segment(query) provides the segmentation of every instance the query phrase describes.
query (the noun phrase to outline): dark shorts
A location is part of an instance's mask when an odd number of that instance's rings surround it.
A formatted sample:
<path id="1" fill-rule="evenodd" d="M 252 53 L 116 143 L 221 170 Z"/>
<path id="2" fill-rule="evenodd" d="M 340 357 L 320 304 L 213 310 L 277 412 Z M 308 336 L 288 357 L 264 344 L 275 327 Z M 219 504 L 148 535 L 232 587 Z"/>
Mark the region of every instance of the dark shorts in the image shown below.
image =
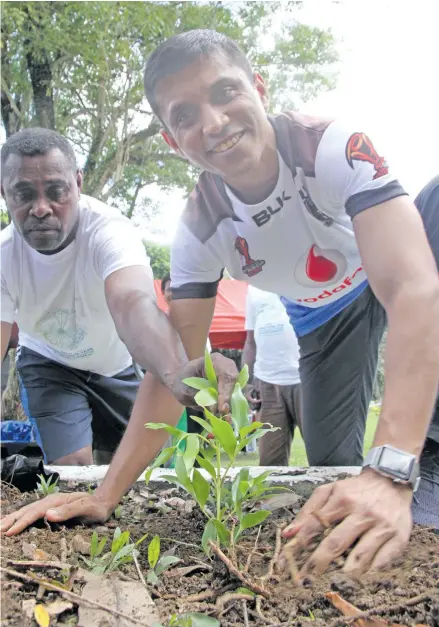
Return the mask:
<path id="1" fill-rule="evenodd" d="M 116 449 L 122 437 L 131 413 L 139 385 L 137 377 L 132 366 L 112 377 L 108 377 L 62 365 L 45 357 L 26 347 L 20 347 L 17 359 L 17 368 L 20 379 L 22 401 L 25 412 L 38 429 L 38 442 L 44 453 L 46 463 L 51 462 L 88 446 L 96 450 L 112 452 Z"/>

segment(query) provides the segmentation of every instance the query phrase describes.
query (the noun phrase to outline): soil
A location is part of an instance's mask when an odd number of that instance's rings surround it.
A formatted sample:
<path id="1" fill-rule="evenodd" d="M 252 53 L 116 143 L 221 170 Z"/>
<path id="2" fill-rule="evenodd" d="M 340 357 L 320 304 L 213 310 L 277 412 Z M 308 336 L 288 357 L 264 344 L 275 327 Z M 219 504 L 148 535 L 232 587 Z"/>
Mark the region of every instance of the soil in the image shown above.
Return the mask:
<path id="1" fill-rule="evenodd" d="M 439 627 L 439 535 L 429 528 L 415 527 L 406 552 L 390 568 L 368 576 L 359 583 L 342 574 L 343 557 L 327 573 L 313 581 L 307 579 L 299 586 L 283 573 L 265 585 L 269 597 L 246 601 L 249 625 L 260 627 L 288 625 L 324 627 L 347 624 L 339 621 L 341 615 L 325 595 L 332 590 L 362 611 L 389 605 L 389 610 L 380 612 L 379 619 L 406 626 L 425 625 Z M 129 531 L 134 541 L 147 533 L 151 535 L 139 547 L 139 567 L 146 576 L 148 570 L 147 545 L 154 534 L 160 535 L 162 552 L 169 551 L 183 561 L 172 568 L 199 566 L 187 574 L 177 571 L 178 576 L 161 575 L 157 587 L 147 585 L 165 626 L 172 615 L 187 612 L 201 612 L 218 618 L 223 627 L 241 626 L 245 624 L 242 600 L 226 596 L 243 585 L 216 556 L 208 558 L 199 547 L 205 519 L 192 500 L 175 488 L 153 488 L 138 483 L 123 500 L 117 521 L 113 516 L 105 525 L 95 526 L 100 538 L 106 535 L 111 537 L 117 526 Z M 26 574 L 34 574 L 41 578 L 62 581 L 60 568 L 17 565 L 10 562 L 29 559 L 29 545 L 33 543 L 39 551 L 34 558 L 44 562 L 63 561 L 85 568 L 76 548 L 78 540 L 73 537 L 80 535 L 89 545 L 93 529 L 80 524 L 50 525 L 42 521 L 18 536 L 2 539 L 1 566 Z M 309 495 L 312 484 L 293 486 L 299 500 L 294 505 L 275 510 L 262 527 L 249 570 L 249 578 L 257 584 L 267 571 L 273 555 L 277 528 L 291 520 Z M 35 599 L 39 587 L 33 583 L 25 583 L 3 572 L 1 581 L 2 593 L 1 626 L 36 626 L 35 618 L 26 614 L 24 601 Z M 24 494 L 2 484 L 2 515 L 36 499 L 35 494 Z M 253 529 L 242 539 L 236 558 L 242 569 L 255 543 L 257 530 Z M 51 619 L 51 625 L 78 625 L 78 605 Z M 135 564 L 131 563 L 121 567 L 116 576 L 129 580 L 140 581 Z M 58 593 L 45 590 L 42 603 L 46 604 L 60 598 Z M 198 601 L 188 597 L 213 590 L 212 598 Z M 413 605 L 407 604 L 408 599 L 426 593 L 425 599 Z M 80 595 L 83 584 L 78 579 L 71 590 Z M 79 490 L 78 485 L 70 483 L 66 489 Z M 307 556 L 303 555 L 299 557 L 299 563 Z"/>

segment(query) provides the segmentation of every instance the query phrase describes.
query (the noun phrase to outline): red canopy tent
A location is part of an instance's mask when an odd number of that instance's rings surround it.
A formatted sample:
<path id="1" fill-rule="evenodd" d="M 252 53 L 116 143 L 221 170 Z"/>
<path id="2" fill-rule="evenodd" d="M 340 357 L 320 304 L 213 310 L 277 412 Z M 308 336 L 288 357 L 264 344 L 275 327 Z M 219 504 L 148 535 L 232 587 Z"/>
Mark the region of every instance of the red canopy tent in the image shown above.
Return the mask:
<path id="1" fill-rule="evenodd" d="M 242 349 L 244 344 L 246 335 L 244 327 L 245 325 L 245 306 L 248 284 L 243 282 L 234 280 L 222 280 L 219 284 L 215 310 L 209 336 L 212 348 Z M 155 280 L 154 283 L 159 307 L 166 312 L 167 307 L 161 292 L 161 280 Z"/>

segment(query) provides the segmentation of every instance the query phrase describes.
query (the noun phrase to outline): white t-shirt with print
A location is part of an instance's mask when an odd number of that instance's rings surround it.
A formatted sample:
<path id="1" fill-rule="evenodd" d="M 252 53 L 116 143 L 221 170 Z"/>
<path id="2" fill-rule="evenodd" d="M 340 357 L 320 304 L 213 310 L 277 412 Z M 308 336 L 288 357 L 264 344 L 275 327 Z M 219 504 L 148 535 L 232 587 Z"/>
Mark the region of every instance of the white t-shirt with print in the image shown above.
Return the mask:
<path id="1" fill-rule="evenodd" d="M 243 204 L 226 185 L 222 190 L 210 175 L 203 173 L 196 188 L 189 199 L 178 228 L 171 252 L 171 274 L 173 298 L 208 298 L 214 296 L 215 285 L 225 267 L 233 278 L 246 281 L 260 289 L 275 293 L 316 316 L 325 306 L 336 307 L 339 299 L 353 295 L 368 284 L 353 229 L 352 218 L 363 210 L 406 193 L 389 169 L 380 152 L 360 127 L 338 121 L 330 122 L 322 132 L 318 130 L 319 118 L 306 118 L 304 122 L 295 122 L 299 142 L 291 147 L 297 158 L 287 166 L 279 151 L 279 176 L 275 188 L 264 201 L 253 205 Z"/>
<path id="2" fill-rule="evenodd" d="M 277 295 L 260 290 L 254 287 L 250 286 L 247 293 L 245 330 L 254 332 L 256 348 L 256 358 L 254 366 L 254 374 L 258 379 L 274 385 L 292 385 L 300 383 L 299 370 L 299 348 L 297 339 L 285 309 Z"/>
<path id="3" fill-rule="evenodd" d="M 122 371 L 132 363 L 130 354 L 118 335 L 107 305 L 104 290 L 104 280 L 115 271 L 129 266 L 140 265 L 150 269 L 149 261 L 142 241 L 131 222 L 117 210 L 85 195 L 81 195 L 79 224 L 75 238 L 72 243 L 58 253 L 51 255 L 41 254 L 28 245 L 11 224 L 1 234 L 1 321 L 18 323 L 20 344 L 64 365 L 106 376 L 112 376 Z"/>

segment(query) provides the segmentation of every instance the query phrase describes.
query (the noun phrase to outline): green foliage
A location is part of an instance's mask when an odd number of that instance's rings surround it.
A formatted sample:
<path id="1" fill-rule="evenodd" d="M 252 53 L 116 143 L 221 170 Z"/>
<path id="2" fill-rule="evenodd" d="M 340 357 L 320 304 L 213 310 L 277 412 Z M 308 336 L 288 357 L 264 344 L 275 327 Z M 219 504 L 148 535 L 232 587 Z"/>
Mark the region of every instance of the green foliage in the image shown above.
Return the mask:
<path id="1" fill-rule="evenodd" d="M 115 571 L 121 566 L 133 561 L 133 556 L 138 554 L 137 547 L 147 538 L 147 533 L 135 543 L 130 542 L 130 536 L 129 531 L 122 532 L 119 527 L 115 530 L 111 546 L 110 551 L 103 553 L 105 547 L 107 543 L 107 538 L 103 537 L 100 541 L 95 530 L 93 533 L 90 545 L 90 558 L 81 557 L 91 571 L 98 574 L 102 574 Z"/>
<path id="2" fill-rule="evenodd" d="M 179 615 L 173 615 L 169 622 L 169 627 L 220 627 L 220 622 L 216 618 L 200 613 L 195 612 L 192 612 Z"/>
<path id="3" fill-rule="evenodd" d="M 147 185 L 157 184 L 164 189 L 178 188 L 189 192 L 197 175 L 196 170 L 167 147 L 159 135 L 160 125 L 144 102 L 142 76 L 146 59 L 156 46 L 174 34 L 196 28 L 214 28 L 229 35 L 241 44 L 254 65 L 271 84 L 274 107 L 292 105 L 331 85 L 330 68 L 335 57 L 332 34 L 300 23 L 300 3 L 262 2 L 225 3 L 213 2 L 79 2 L 79 1 L 3 2 L 2 21 L 2 119 L 7 137 L 24 127 L 39 126 L 53 128 L 66 135 L 74 145 L 84 169 L 84 192 L 117 206 L 129 216 L 148 216 L 154 208 L 152 200 L 145 194 Z M 282 26 L 274 22 L 281 12 Z M 266 32 L 272 32 L 273 37 L 267 39 Z"/>
<path id="4" fill-rule="evenodd" d="M 50 475 L 46 481 L 43 475 L 38 475 L 39 481 L 37 484 L 37 492 L 45 496 L 59 492 L 59 487 L 57 486 L 59 478 L 55 480 L 54 475 Z"/>
<path id="5" fill-rule="evenodd" d="M 160 538 L 157 534 L 151 541 L 148 547 L 148 561 L 150 568 L 147 574 L 147 582 L 153 585 L 158 583 L 160 575 L 173 565 L 181 561 L 178 557 L 170 555 L 165 555 L 160 558 Z"/>
<path id="6" fill-rule="evenodd" d="M 239 453 L 252 441 L 275 429 L 266 427 L 260 422 L 248 423 L 248 404 L 242 392 L 241 385 L 246 385 L 248 378 L 248 369 L 243 369 L 239 375 L 232 397 L 231 423 L 213 414 L 205 407 L 215 404 L 218 397 L 217 379 L 209 353 L 205 353 L 205 369 L 208 379 L 193 378 L 185 379 L 183 383 L 199 390 L 195 397 L 198 404 L 204 408 L 204 418 L 191 417 L 203 427 L 202 434 L 189 434 L 165 423 L 146 423 L 146 427 L 152 429 L 165 429 L 174 439 L 174 445 L 163 450 L 146 472 L 144 480 L 148 483 L 153 469 L 158 467 L 172 454 L 176 453 L 175 475 L 165 475 L 161 477 L 184 489 L 196 500 L 201 510 L 207 519 L 202 538 L 202 547 L 209 554 L 209 540 L 227 547 L 233 547 L 244 530 L 260 525 L 271 512 L 264 510 L 247 512 L 254 504 L 280 488 L 270 486 L 267 481 L 270 471 L 265 472 L 256 477 L 251 477 L 248 468 L 242 468 L 231 483 L 230 472 Z M 225 470 L 221 470 L 221 456 L 224 451 L 230 459 Z M 195 459 L 210 476 L 209 482 L 194 465 Z M 184 452 L 178 449 L 178 444 L 186 440 L 186 448 Z"/>
<path id="7" fill-rule="evenodd" d="M 153 275 L 155 279 L 162 279 L 170 273 L 170 247 L 150 242 L 144 242 L 145 248 L 150 260 Z"/>

